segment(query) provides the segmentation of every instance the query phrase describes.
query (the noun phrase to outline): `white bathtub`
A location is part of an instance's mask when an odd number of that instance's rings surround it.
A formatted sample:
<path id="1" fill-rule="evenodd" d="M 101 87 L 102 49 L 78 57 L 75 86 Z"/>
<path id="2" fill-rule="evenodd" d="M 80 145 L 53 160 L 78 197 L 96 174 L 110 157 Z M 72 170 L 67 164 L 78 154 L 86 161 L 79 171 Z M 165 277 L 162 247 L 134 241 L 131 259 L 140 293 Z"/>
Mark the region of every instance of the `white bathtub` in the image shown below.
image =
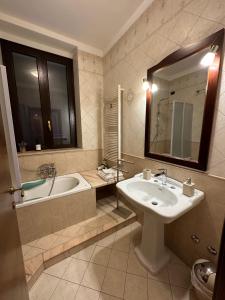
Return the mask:
<path id="1" fill-rule="evenodd" d="M 55 182 L 50 196 L 48 196 L 52 185 L 52 178 L 48 178 L 44 183 L 40 185 L 25 191 L 25 194 L 23 198 L 23 203 L 18 203 L 16 207 L 21 207 L 57 198 L 62 197 L 83 191 L 91 189 L 90 184 L 78 173 L 73 173 L 75 174 L 70 174 L 62 176 L 58 176 L 55 178 Z M 34 181 L 28 183 L 34 183 Z"/>

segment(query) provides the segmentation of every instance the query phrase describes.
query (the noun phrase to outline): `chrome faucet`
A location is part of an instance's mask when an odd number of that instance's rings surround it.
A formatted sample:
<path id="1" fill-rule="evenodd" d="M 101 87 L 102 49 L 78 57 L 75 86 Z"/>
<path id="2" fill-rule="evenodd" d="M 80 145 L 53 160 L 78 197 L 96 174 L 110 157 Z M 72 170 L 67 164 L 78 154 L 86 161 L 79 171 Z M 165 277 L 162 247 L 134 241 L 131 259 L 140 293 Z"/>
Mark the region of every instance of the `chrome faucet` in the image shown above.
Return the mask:
<path id="1" fill-rule="evenodd" d="M 55 177 L 57 172 L 56 169 L 55 165 L 54 163 L 50 163 L 48 164 L 44 164 L 40 166 L 39 166 L 38 170 L 38 174 L 42 179 L 51 178 Z"/>
<path id="2" fill-rule="evenodd" d="M 154 177 L 158 177 L 159 176 L 161 177 L 161 181 L 162 185 L 166 185 L 167 183 L 167 169 L 163 168 L 161 168 L 157 170 L 161 172 L 155 174 Z"/>

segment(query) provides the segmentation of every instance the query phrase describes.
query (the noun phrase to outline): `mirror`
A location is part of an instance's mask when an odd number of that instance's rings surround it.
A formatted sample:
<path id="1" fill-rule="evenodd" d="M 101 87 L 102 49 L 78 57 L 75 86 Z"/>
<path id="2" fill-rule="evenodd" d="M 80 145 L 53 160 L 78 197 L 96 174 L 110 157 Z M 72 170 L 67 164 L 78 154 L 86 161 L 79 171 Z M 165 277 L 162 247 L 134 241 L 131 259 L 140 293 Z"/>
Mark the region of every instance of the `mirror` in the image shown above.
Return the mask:
<path id="1" fill-rule="evenodd" d="M 199 43 L 186 48 L 183 48 L 171 54 L 157 65 L 148 70 L 148 80 L 150 84 L 150 89 L 147 93 L 146 120 L 145 156 L 183 165 L 197 169 L 206 170 L 213 117 L 218 81 L 220 65 L 220 58 L 223 42 L 224 31 L 222 30 L 202 41 Z"/>

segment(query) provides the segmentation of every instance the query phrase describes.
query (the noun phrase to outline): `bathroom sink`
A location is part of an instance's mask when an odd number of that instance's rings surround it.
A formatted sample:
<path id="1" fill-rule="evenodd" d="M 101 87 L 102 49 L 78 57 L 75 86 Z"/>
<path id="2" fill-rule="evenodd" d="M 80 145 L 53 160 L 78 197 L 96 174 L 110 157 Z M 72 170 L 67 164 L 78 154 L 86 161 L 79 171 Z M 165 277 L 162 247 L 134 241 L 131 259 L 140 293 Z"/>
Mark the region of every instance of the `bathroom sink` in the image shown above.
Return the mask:
<path id="1" fill-rule="evenodd" d="M 164 244 L 164 225 L 172 222 L 177 219 L 197 205 L 204 199 L 204 194 L 202 191 L 195 189 L 193 197 L 184 196 L 182 192 L 182 183 L 170 178 L 167 179 L 166 185 L 162 185 L 161 179 L 153 177 L 149 180 L 144 180 L 141 173 L 129 179 L 120 182 L 116 185 L 119 191 L 134 205 L 138 206 L 144 213 L 144 222 L 142 232 L 142 239 L 140 245 L 136 246 L 135 249 L 137 256 L 141 262 L 151 273 L 156 274 L 170 261 L 170 253 Z"/>
<path id="2" fill-rule="evenodd" d="M 141 175 L 136 175 L 136 176 L 127 180 L 122 181 L 117 184 L 117 187 L 122 194 L 138 205 L 141 206 L 144 211 L 150 214 L 155 214 L 155 217 L 159 218 L 161 222 L 166 223 L 170 223 L 185 213 L 190 210 L 200 202 L 204 198 L 204 194 L 202 191 L 195 189 L 194 196 L 190 197 L 183 195 L 182 190 L 182 183 L 179 182 L 170 178 L 168 178 L 166 185 L 162 185 L 160 179 L 153 178 L 149 180 L 144 180 Z"/>

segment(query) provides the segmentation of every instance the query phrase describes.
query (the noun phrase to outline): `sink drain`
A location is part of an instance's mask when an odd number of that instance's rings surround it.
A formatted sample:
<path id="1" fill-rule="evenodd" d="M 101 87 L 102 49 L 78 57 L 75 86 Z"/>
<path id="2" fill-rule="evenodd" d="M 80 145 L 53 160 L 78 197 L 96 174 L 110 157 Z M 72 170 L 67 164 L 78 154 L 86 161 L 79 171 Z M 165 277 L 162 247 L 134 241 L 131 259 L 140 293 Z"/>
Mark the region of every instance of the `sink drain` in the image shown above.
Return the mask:
<path id="1" fill-rule="evenodd" d="M 153 204 L 151 205 L 158 205 L 158 202 L 154 201 L 150 202 Z"/>

